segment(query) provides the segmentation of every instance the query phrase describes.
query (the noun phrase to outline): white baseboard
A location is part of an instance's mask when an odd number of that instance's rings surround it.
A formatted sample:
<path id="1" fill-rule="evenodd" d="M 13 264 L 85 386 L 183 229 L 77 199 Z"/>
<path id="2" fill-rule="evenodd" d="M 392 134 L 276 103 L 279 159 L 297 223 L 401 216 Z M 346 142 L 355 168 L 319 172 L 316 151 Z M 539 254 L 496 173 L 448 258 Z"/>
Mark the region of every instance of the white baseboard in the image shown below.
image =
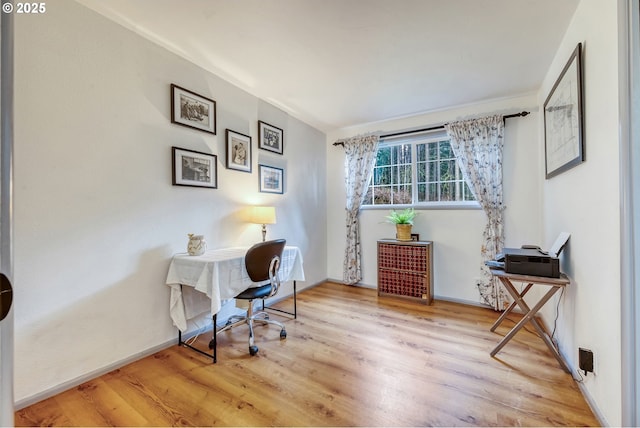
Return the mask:
<path id="1" fill-rule="evenodd" d="M 357 283 L 349 286 L 352 286 L 365 288 L 376 289 L 377 287 L 376 285 L 372 285 L 360 282 Z M 327 278 L 326 282 L 329 282 L 346 285 L 343 279 L 341 279 Z"/>
<path id="2" fill-rule="evenodd" d="M 461 299 L 435 295 L 433 299 L 438 300 L 445 301 L 455 303 L 471 306 L 483 308 L 488 309 L 493 309 L 489 306 L 476 301 L 470 301 L 465 299 Z"/>
<path id="3" fill-rule="evenodd" d="M 581 392 L 587 403 L 593 412 L 600 425 L 600 426 L 604 427 L 611 426 L 607 421 L 606 417 L 602 413 L 598 407 L 595 401 L 584 384 L 583 382 L 577 382 L 579 388 Z"/>
<path id="4" fill-rule="evenodd" d="M 457 303 L 479 307 L 486 308 L 490 308 L 489 306 L 481 304 L 479 302 L 453 298 L 435 295 L 433 299 L 438 300 L 447 301 Z M 353 286 L 371 289 L 377 289 L 377 286 L 360 282 L 353 285 Z M 327 281 L 336 283 L 340 284 L 344 284 L 344 280 L 338 279 L 328 278 Z"/>
<path id="5" fill-rule="evenodd" d="M 169 347 L 177 344 L 177 338 L 175 338 L 132 355 L 128 357 L 87 373 L 43 391 L 15 402 L 14 406 L 16 410 L 19 410 L 75 387 L 140 359 L 154 354 Z"/>

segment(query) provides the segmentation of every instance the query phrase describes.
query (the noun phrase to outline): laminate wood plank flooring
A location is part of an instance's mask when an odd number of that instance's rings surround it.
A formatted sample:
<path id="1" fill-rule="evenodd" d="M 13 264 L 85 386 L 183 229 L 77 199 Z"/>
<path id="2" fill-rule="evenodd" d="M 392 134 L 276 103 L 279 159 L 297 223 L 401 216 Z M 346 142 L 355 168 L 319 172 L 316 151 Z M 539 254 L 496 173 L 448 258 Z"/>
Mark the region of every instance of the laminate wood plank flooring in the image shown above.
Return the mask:
<path id="1" fill-rule="evenodd" d="M 16 426 L 597 426 L 598 422 L 571 376 L 563 371 L 542 341 L 532 330 L 521 330 L 494 359 L 488 354 L 519 318 L 515 313 L 493 333 L 488 330 L 499 315 L 488 309 L 437 300 L 431 306 L 391 297 L 378 297 L 375 290 L 353 287 L 328 282 L 298 294 L 298 320 L 272 313 L 272 318 L 284 321 L 288 332 L 287 340 L 280 341 L 277 327 L 255 327 L 259 355 L 252 357 L 248 354 L 247 327 L 242 326 L 219 335 L 217 364 L 190 350 L 176 345 L 16 412 Z M 198 346 L 206 350 L 210 333 L 198 338 Z M 291 298 L 279 303 L 284 309 L 292 306 Z"/>

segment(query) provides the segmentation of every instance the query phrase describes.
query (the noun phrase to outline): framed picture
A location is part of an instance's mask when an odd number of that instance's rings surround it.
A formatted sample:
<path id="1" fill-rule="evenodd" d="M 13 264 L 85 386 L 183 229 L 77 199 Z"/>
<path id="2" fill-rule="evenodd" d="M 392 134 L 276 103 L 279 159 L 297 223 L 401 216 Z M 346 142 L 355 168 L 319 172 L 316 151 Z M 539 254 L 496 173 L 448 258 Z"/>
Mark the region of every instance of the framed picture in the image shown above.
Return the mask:
<path id="1" fill-rule="evenodd" d="M 177 124 L 204 131 L 212 134 L 216 134 L 216 103 L 215 101 L 173 84 L 171 84 L 171 122 Z"/>
<path id="2" fill-rule="evenodd" d="M 283 155 L 283 131 L 282 129 L 266 123 L 262 121 L 259 121 L 259 148 Z"/>
<path id="3" fill-rule="evenodd" d="M 544 104 L 545 150 L 545 164 L 546 180 L 584 162 L 583 111 L 582 76 L 581 43 L 579 43 L 575 49 L 554 85 Z"/>
<path id="4" fill-rule="evenodd" d="M 210 154 L 172 147 L 172 181 L 173 185 L 197 187 L 217 188 L 217 156 Z"/>
<path id="5" fill-rule="evenodd" d="M 252 169 L 251 152 L 251 137 L 228 129 L 226 129 L 226 168 L 251 173 Z"/>
<path id="6" fill-rule="evenodd" d="M 266 193 L 272 193 L 283 194 L 283 185 L 284 173 L 283 169 L 260 164 L 259 167 L 259 191 Z"/>

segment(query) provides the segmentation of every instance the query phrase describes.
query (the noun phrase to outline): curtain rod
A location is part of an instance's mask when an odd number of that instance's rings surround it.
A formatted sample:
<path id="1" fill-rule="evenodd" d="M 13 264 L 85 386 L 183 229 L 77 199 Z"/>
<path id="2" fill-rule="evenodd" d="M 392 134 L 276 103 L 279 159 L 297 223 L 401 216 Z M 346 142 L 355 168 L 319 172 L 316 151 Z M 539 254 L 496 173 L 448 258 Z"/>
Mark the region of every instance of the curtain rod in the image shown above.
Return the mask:
<path id="1" fill-rule="evenodd" d="M 380 138 L 386 138 L 417 133 L 431 131 L 435 130 L 444 129 L 445 125 L 441 125 L 439 126 L 435 126 L 427 128 L 417 129 L 409 131 L 405 131 L 396 133 L 388 134 L 381 135 Z M 518 117 L 525 117 L 531 113 L 527 111 L 521 111 L 523 112 L 513 114 L 505 115 L 504 114 L 503 119 Z M 333 143 L 334 147 L 340 145 L 344 146 L 344 141 L 339 140 Z"/>

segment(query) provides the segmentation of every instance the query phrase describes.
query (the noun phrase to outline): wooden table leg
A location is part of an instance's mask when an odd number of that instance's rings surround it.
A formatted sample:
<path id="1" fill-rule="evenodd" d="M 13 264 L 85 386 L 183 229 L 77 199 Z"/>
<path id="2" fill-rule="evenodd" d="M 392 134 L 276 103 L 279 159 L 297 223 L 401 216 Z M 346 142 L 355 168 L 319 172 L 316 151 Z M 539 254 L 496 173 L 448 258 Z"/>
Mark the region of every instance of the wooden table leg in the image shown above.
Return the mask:
<path id="1" fill-rule="evenodd" d="M 518 301 L 514 299 L 514 300 L 493 325 L 489 331 L 494 332 L 495 330 L 509 314 L 518 304 Z M 533 285 L 533 283 L 529 283 L 520 295 L 520 296 L 524 296 L 531 288 Z"/>
<path id="2" fill-rule="evenodd" d="M 536 314 L 553 295 L 558 291 L 559 287 L 551 286 L 550 290 L 535 304 L 533 308 L 529 308 L 525 301 L 521 297 L 525 294 L 520 295 L 509 279 L 500 277 L 501 282 L 505 285 L 505 287 L 514 299 L 514 303 L 517 303 L 525 313 L 522 319 L 516 324 L 490 353 L 492 357 L 500 351 L 527 322 L 531 322 L 538 333 L 561 366 L 566 372 L 570 373 L 570 369 L 567 366 L 552 342 L 548 335 L 540 325 L 535 318 Z"/>

